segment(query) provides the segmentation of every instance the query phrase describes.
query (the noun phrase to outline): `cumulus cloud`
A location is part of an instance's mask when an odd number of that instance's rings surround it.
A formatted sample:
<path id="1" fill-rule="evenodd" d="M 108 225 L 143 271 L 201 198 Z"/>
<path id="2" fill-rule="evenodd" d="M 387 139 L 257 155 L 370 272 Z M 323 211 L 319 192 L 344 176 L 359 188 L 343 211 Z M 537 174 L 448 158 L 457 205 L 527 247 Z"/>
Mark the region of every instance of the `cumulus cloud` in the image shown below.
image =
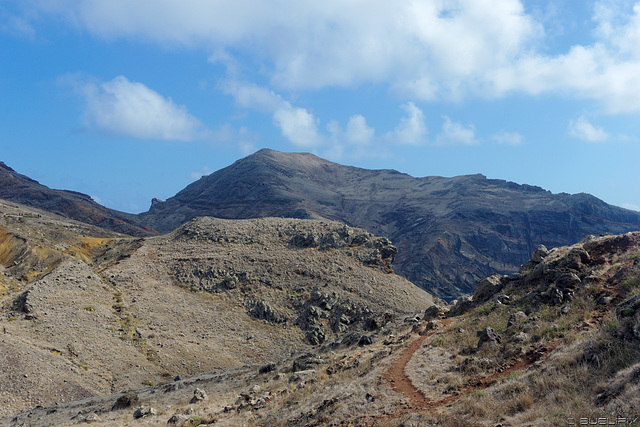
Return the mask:
<path id="1" fill-rule="evenodd" d="M 505 132 L 507 131 L 492 135 L 491 139 L 492 139 L 500 144 L 507 145 L 516 146 L 522 144 L 522 135 L 517 132 Z"/>
<path id="2" fill-rule="evenodd" d="M 541 34 L 540 25 L 525 13 L 519 0 L 459 0 L 454 3 L 414 0 L 399 2 L 372 0 L 310 2 L 238 0 L 203 1 L 199 0 L 139 0 L 133 3 L 127 0 L 32 0 L 41 10 L 62 16 L 69 22 L 94 34 L 108 39 L 121 37 L 140 38 L 164 44 L 200 46 L 215 52 L 211 59 L 232 63 L 227 52 L 236 51 L 259 58 L 268 67 L 274 86 L 287 89 L 311 89 L 329 86 L 347 86 L 368 82 L 386 82 L 397 83 L 398 88 L 419 87 L 425 93 L 455 90 L 480 70 L 510 61 Z"/>
<path id="3" fill-rule="evenodd" d="M 359 145 L 369 144 L 374 138 L 375 130 L 367 125 L 366 120 L 362 115 L 353 115 L 348 121 L 346 129 L 346 138 L 348 142 Z"/>
<path id="4" fill-rule="evenodd" d="M 610 136 L 603 128 L 594 126 L 583 116 L 574 121 L 570 121 L 568 129 L 569 133 L 572 137 L 590 142 L 605 142 Z"/>
<path id="5" fill-rule="evenodd" d="M 283 108 L 279 108 L 274 112 L 273 117 L 275 124 L 280 128 L 283 135 L 295 145 L 303 147 L 315 147 L 321 143 L 321 138 L 318 133 L 317 120 L 313 115 L 303 108 L 294 108 L 288 104 Z"/>
<path id="6" fill-rule="evenodd" d="M 477 144 L 475 133 L 475 128 L 471 125 L 466 127 L 458 122 L 454 122 L 448 117 L 444 115 L 444 121 L 441 132 L 436 137 L 436 145 L 473 145 Z"/>
<path id="7" fill-rule="evenodd" d="M 410 102 L 401 106 L 406 112 L 406 116 L 402 118 L 397 127 L 391 132 L 387 134 L 387 139 L 394 143 L 398 144 L 417 145 L 426 142 L 427 134 L 427 127 L 425 121 L 424 114 L 421 109 L 420 109 Z"/>
<path id="8" fill-rule="evenodd" d="M 416 0 L 397 2 L 370 0 L 306 2 L 283 0 L 182 0 L 108 0 L 31 0 L 30 4 L 40 12 L 55 14 L 91 33 L 109 39 L 122 37 L 148 40 L 164 45 L 180 45 L 203 48 L 212 53 L 211 60 L 224 62 L 235 79 L 240 58 L 255 60 L 270 78 L 272 87 L 284 90 L 310 90 L 333 86 L 353 87 L 365 83 L 382 83 L 413 99 L 429 100 L 446 98 L 457 99 L 470 96 L 493 97 L 517 93 L 537 94 L 554 91 L 600 102 L 604 109 L 611 113 L 640 111 L 640 2 L 630 7 L 630 2 L 596 1 L 594 7 L 592 38 L 553 55 L 543 50 L 549 33 L 558 32 L 553 28 L 546 32 L 544 16 L 526 11 L 521 0 L 458 0 L 453 2 Z M 30 24 L 23 19 L 19 24 L 28 31 Z"/>
<path id="9" fill-rule="evenodd" d="M 93 129 L 113 135 L 143 139 L 155 139 L 189 141 L 207 138 L 208 132 L 200 121 L 190 114 L 184 105 L 177 105 L 170 98 L 166 98 L 139 82 L 132 82 L 123 76 L 119 76 L 108 82 L 87 82 L 68 76 L 63 80 L 74 85 L 78 92 L 82 94 L 86 101 L 86 107 L 84 113 L 84 121 L 88 128 Z"/>
<path id="10" fill-rule="evenodd" d="M 331 159 L 338 161 L 347 158 L 356 158 L 360 159 L 374 157 L 374 152 L 380 154 L 381 150 L 378 145 L 374 151 L 372 147 L 378 143 L 379 138 L 376 137 L 374 128 L 368 125 L 364 116 L 357 114 L 350 117 L 344 129 L 337 120 L 332 120 L 327 124 L 326 129 L 329 135 L 325 139 L 327 142 L 323 155 Z"/>
<path id="11" fill-rule="evenodd" d="M 538 94 L 553 91 L 567 93 L 579 98 L 596 100 L 600 102 L 604 111 L 611 114 L 640 111 L 640 2 L 634 5 L 630 14 L 616 2 L 600 1 L 595 4 L 596 13 L 593 18 L 597 26 L 593 33 L 595 41 L 587 45 L 574 45 L 566 53 L 553 56 L 548 56 L 537 53 L 524 55 L 510 63 L 486 72 L 487 77 L 492 83 L 496 95 L 503 95 L 510 92 L 519 91 L 531 94 Z"/>
<path id="12" fill-rule="evenodd" d="M 238 82 L 228 82 L 222 87 L 226 92 L 232 95 L 239 106 L 253 109 L 272 114 L 274 123 L 285 137 L 294 145 L 307 148 L 321 145 L 323 141 L 318 129 L 318 119 L 306 109 L 301 107 L 296 107 L 271 90 L 252 84 L 246 84 Z"/>

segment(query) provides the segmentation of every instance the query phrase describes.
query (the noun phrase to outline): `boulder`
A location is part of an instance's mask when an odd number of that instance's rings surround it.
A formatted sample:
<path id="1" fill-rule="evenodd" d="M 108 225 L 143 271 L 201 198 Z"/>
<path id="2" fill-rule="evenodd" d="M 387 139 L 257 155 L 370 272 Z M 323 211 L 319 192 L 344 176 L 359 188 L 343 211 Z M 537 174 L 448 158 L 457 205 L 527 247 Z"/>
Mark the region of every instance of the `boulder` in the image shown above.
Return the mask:
<path id="1" fill-rule="evenodd" d="M 444 316 L 449 311 L 449 307 L 444 307 L 437 305 L 432 305 L 426 309 L 423 316 L 423 320 L 430 320 L 440 318 Z"/>
<path id="2" fill-rule="evenodd" d="M 522 343 L 527 342 L 531 339 L 530 338 L 528 334 L 524 332 L 520 332 L 514 335 L 513 335 L 510 341 L 516 343 Z"/>
<path id="3" fill-rule="evenodd" d="M 128 392 L 118 397 L 118 398 L 112 407 L 112 410 L 118 410 L 127 408 L 132 406 L 138 403 L 139 399 L 137 394 L 133 392 Z"/>
<path id="4" fill-rule="evenodd" d="M 362 335 L 358 343 L 359 346 L 364 346 L 369 345 L 373 343 L 373 337 L 370 335 Z"/>
<path id="5" fill-rule="evenodd" d="M 497 302 L 505 305 L 510 305 L 511 303 L 511 297 L 507 295 L 501 294 L 502 295 L 498 295 L 497 300 L 496 298 Z"/>
<path id="6" fill-rule="evenodd" d="M 473 302 L 484 302 L 488 300 L 495 294 L 501 290 L 503 286 L 502 283 L 502 275 L 495 273 L 493 273 L 478 282 L 473 297 Z"/>
<path id="7" fill-rule="evenodd" d="M 87 423 L 101 422 L 103 420 L 95 413 L 91 413 L 84 418 L 84 422 Z"/>
<path id="8" fill-rule="evenodd" d="M 620 320 L 622 333 L 624 333 L 626 337 L 640 339 L 640 296 L 636 295 L 631 297 L 619 304 L 616 309 L 616 314 L 619 320 Z"/>
<path id="9" fill-rule="evenodd" d="M 510 317 L 508 321 L 507 326 L 509 328 L 513 326 L 523 324 L 527 319 L 528 318 L 526 314 L 522 311 L 518 311 L 518 312 L 513 313 Z"/>
<path id="10" fill-rule="evenodd" d="M 332 310 L 338 301 L 338 296 L 335 291 L 330 293 L 325 293 L 315 290 L 311 295 L 310 302 L 315 305 L 325 310 Z"/>
<path id="11" fill-rule="evenodd" d="M 429 321 L 420 333 L 420 335 L 426 335 L 431 331 L 437 329 L 441 326 L 441 321 L 439 320 L 434 319 Z"/>
<path id="12" fill-rule="evenodd" d="M 181 414 L 175 414 L 167 421 L 167 425 L 172 425 L 183 426 L 187 422 L 189 418 L 185 415 Z"/>
<path id="13" fill-rule="evenodd" d="M 203 390 L 199 388 L 195 388 L 193 398 L 191 399 L 191 403 L 195 403 L 207 400 L 209 398 L 208 397 L 207 393 Z"/>
<path id="14" fill-rule="evenodd" d="M 324 330 L 322 326 L 318 324 L 313 324 L 309 326 L 309 330 L 306 335 L 308 342 L 312 345 L 318 345 L 324 343 L 326 339 L 326 335 Z"/>
<path id="15" fill-rule="evenodd" d="M 477 335 L 479 339 L 477 346 L 478 349 L 487 344 L 494 345 L 500 344 L 501 340 L 500 336 L 490 327 L 486 327 L 483 331 L 478 331 Z"/>
<path id="16" fill-rule="evenodd" d="M 268 373 L 274 371 L 276 368 L 276 364 L 272 363 L 270 363 L 265 365 L 264 365 L 259 368 L 259 373 Z"/>
<path id="17" fill-rule="evenodd" d="M 145 417 L 152 416 L 156 416 L 157 412 L 154 408 L 145 406 L 141 406 L 134 412 L 133 416 L 135 419 L 139 419 Z"/>
<path id="18" fill-rule="evenodd" d="M 267 302 L 263 300 L 258 301 L 254 302 L 253 306 L 249 311 L 249 313 L 252 317 L 274 323 L 283 323 L 287 321 L 286 317 L 280 313 Z"/>
<path id="19" fill-rule="evenodd" d="M 556 278 L 556 282 L 557 286 L 564 289 L 568 289 L 573 290 L 581 283 L 581 280 L 576 273 L 570 272 L 564 271 L 566 272 L 561 272 L 557 274 Z"/>
<path id="20" fill-rule="evenodd" d="M 299 371 L 303 371 L 312 369 L 318 365 L 328 362 L 323 358 L 313 353 L 306 353 L 295 360 L 293 364 L 293 371 L 295 372 Z"/>
<path id="21" fill-rule="evenodd" d="M 447 314 L 448 317 L 452 317 L 460 315 L 472 308 L 474 304 L 472 296 L 468 295 L 464 295 L 451 302 L 451 308 Z"/>
<path id="22" fill-rule="evenodd" d="M 550 252 L 549 251 L 545 246 L 541 244 L 534 250 L 532 254 L 531 259 L 533 262 L 538 263 L 542 262 L 543 259 L 548 256 Z"/>
<path id="23" fill-rule="evenodd" d="M 569 257 L 576 258 L 583 264 L 587 264 L 589 263 L 591 258 L 589 254 L 584 248 L 580 247 L 575 247 L 577 248 L 572 249 L 569 254 Z"/>

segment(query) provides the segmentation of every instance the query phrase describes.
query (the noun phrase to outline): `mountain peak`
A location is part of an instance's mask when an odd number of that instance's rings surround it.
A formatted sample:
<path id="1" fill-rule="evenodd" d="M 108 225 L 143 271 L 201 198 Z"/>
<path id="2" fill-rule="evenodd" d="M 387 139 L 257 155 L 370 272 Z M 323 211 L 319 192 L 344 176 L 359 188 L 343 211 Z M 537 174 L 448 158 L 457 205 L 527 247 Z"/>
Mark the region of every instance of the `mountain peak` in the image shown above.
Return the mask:
<path id="1" fill-rule="evenodd" d="M 268 160 L 280 164 L 285 164 L 291 166 L 295 165 L 308 167 L 312 166 L 316 166 L 324 164 L 337 164 L 330 161 L 319 157 L 311 153 L 305 152 L 283 152 L 267 148 L 264 148 L 240 160 L 241 161 Z"/>
<path id="2" fill-rule="evenodd" d="M 336 220 L 390 238 L 400 249 L 395 264 L 396 270 L 410 280 L 439 297 L 455 296 L 472 292 L 479 279 L 496 271 L 506 273 L 515 271 L 540 243 L 552 247 L 573 244 L 586 235 L 610 232 L 617 234 L 637 229 L 640 224 L 640 216 L 606 204 L 586 203 L 583 197 L 553 194 L 540 188 L 487 178 L 481 173 L 450 178 L 436 177 L 417 178 L 391 170 L 370 170 L 334 163 L 309 153 L 285 153 L 269 149 L 263 149 L 190 185 L 163 203 L 156 203 L 140 217 L 146 225 L 161 232 L 167 232 L 198 216 L 232 219 L 275 217 Z"/>

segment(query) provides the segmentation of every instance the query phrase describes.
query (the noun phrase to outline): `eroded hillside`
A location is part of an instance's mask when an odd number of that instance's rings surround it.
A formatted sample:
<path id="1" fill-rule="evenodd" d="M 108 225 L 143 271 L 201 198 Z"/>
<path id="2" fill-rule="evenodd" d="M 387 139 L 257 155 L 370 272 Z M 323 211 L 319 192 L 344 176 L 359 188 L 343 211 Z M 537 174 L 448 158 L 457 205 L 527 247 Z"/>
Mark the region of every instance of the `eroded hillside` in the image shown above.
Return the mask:
<path id="1" fill-rule="evenodd" d="M 338 223 L 279 219 L 232 221 L 203 218 L 190 222 L 169 235 L 144 239 L 117 235 L 22 206 L 2 203 L 5 224 L 2 229 L 2 300 L 0 320 L 0 399 L 2 416 L 37 405 L 49 405 L 161 383 L 180 375 L 190 376 L 213 370 L 279 362 L 293 355 L 336 341 L 371 340 L 388 323 L 433 304 L 431 296 L 392 272 L 390 264 L 397 251 L 388 240 Z"/>
<path id="2" fill-rule="evenodd" d="M 450 305 L 432 305 L 419 315 L 390 320 L 377 334 L 370 334 L 370 340 L 344 339 L 272 363 L 211 372 L 143 388 L 49 408 L 37 408 L 4 421 L 16 425 L 55 425 L 94 422 L 104 425 L 316 425 L 339 425 L 540 426 L 597 423 L 638 424 L 640 355 L 640 232 L 621 235 L 590 236 L 574 246 L 546 250 L 539 247 L 519 272 L 509 276 L 492 275 L 482 280 L 473 298 L 463 298 Z M 185 239 L 184 232 L 173 239 Z"/>

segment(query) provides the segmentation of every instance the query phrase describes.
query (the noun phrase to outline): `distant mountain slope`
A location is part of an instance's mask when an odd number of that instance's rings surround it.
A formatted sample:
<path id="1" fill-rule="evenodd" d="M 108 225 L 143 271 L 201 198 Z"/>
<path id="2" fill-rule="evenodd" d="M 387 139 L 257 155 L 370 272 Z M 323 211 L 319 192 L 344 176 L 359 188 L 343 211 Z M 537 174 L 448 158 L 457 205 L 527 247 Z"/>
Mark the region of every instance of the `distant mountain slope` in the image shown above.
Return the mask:
<path id="1" fill-rule="evenodd" d="M 394 265 L 397 272 L 435 295 L 442 297 L 471 293 L 478 280 L 493 271 L 506 272 L 515 271 L 539 243 L 552 247 L 575 243 L 587 234 L 622 233 L 637 229 L 640 225 L 640 213 L 612 206 L 588 194 L 554 194 L 537 187 L 472 175 L 449 178 L 437 177 L 416 178 L 391 170 L 368 170 L 329 162 L 311 154 L 285 153 L 264 149 L 193 183 L 165 202 L 154 200 L 149 211 L 140 215 L 143 224 L 161 232 L 168 232 L 197 216 L 210 216 L 222 218 L 251 218 L 271 216 L 303 218 L 323 218 L 342 221 L 349 225 L 364 228 L 375 234 L 389 237 L 400 250 Z"/>
<path id="2" fill-rule="evenodd" d="M 97 203 L 88 195 L 72 191 L 51 189 L 28 177 L 18 173 L 4 163 L 0 161 L 0 198 L 49 211 L 73 219 L 114 231 L 136 236 L 147 236 L 156 234 L 154 231 L 135 223 L 136 216 L 107 208 Z"/>

